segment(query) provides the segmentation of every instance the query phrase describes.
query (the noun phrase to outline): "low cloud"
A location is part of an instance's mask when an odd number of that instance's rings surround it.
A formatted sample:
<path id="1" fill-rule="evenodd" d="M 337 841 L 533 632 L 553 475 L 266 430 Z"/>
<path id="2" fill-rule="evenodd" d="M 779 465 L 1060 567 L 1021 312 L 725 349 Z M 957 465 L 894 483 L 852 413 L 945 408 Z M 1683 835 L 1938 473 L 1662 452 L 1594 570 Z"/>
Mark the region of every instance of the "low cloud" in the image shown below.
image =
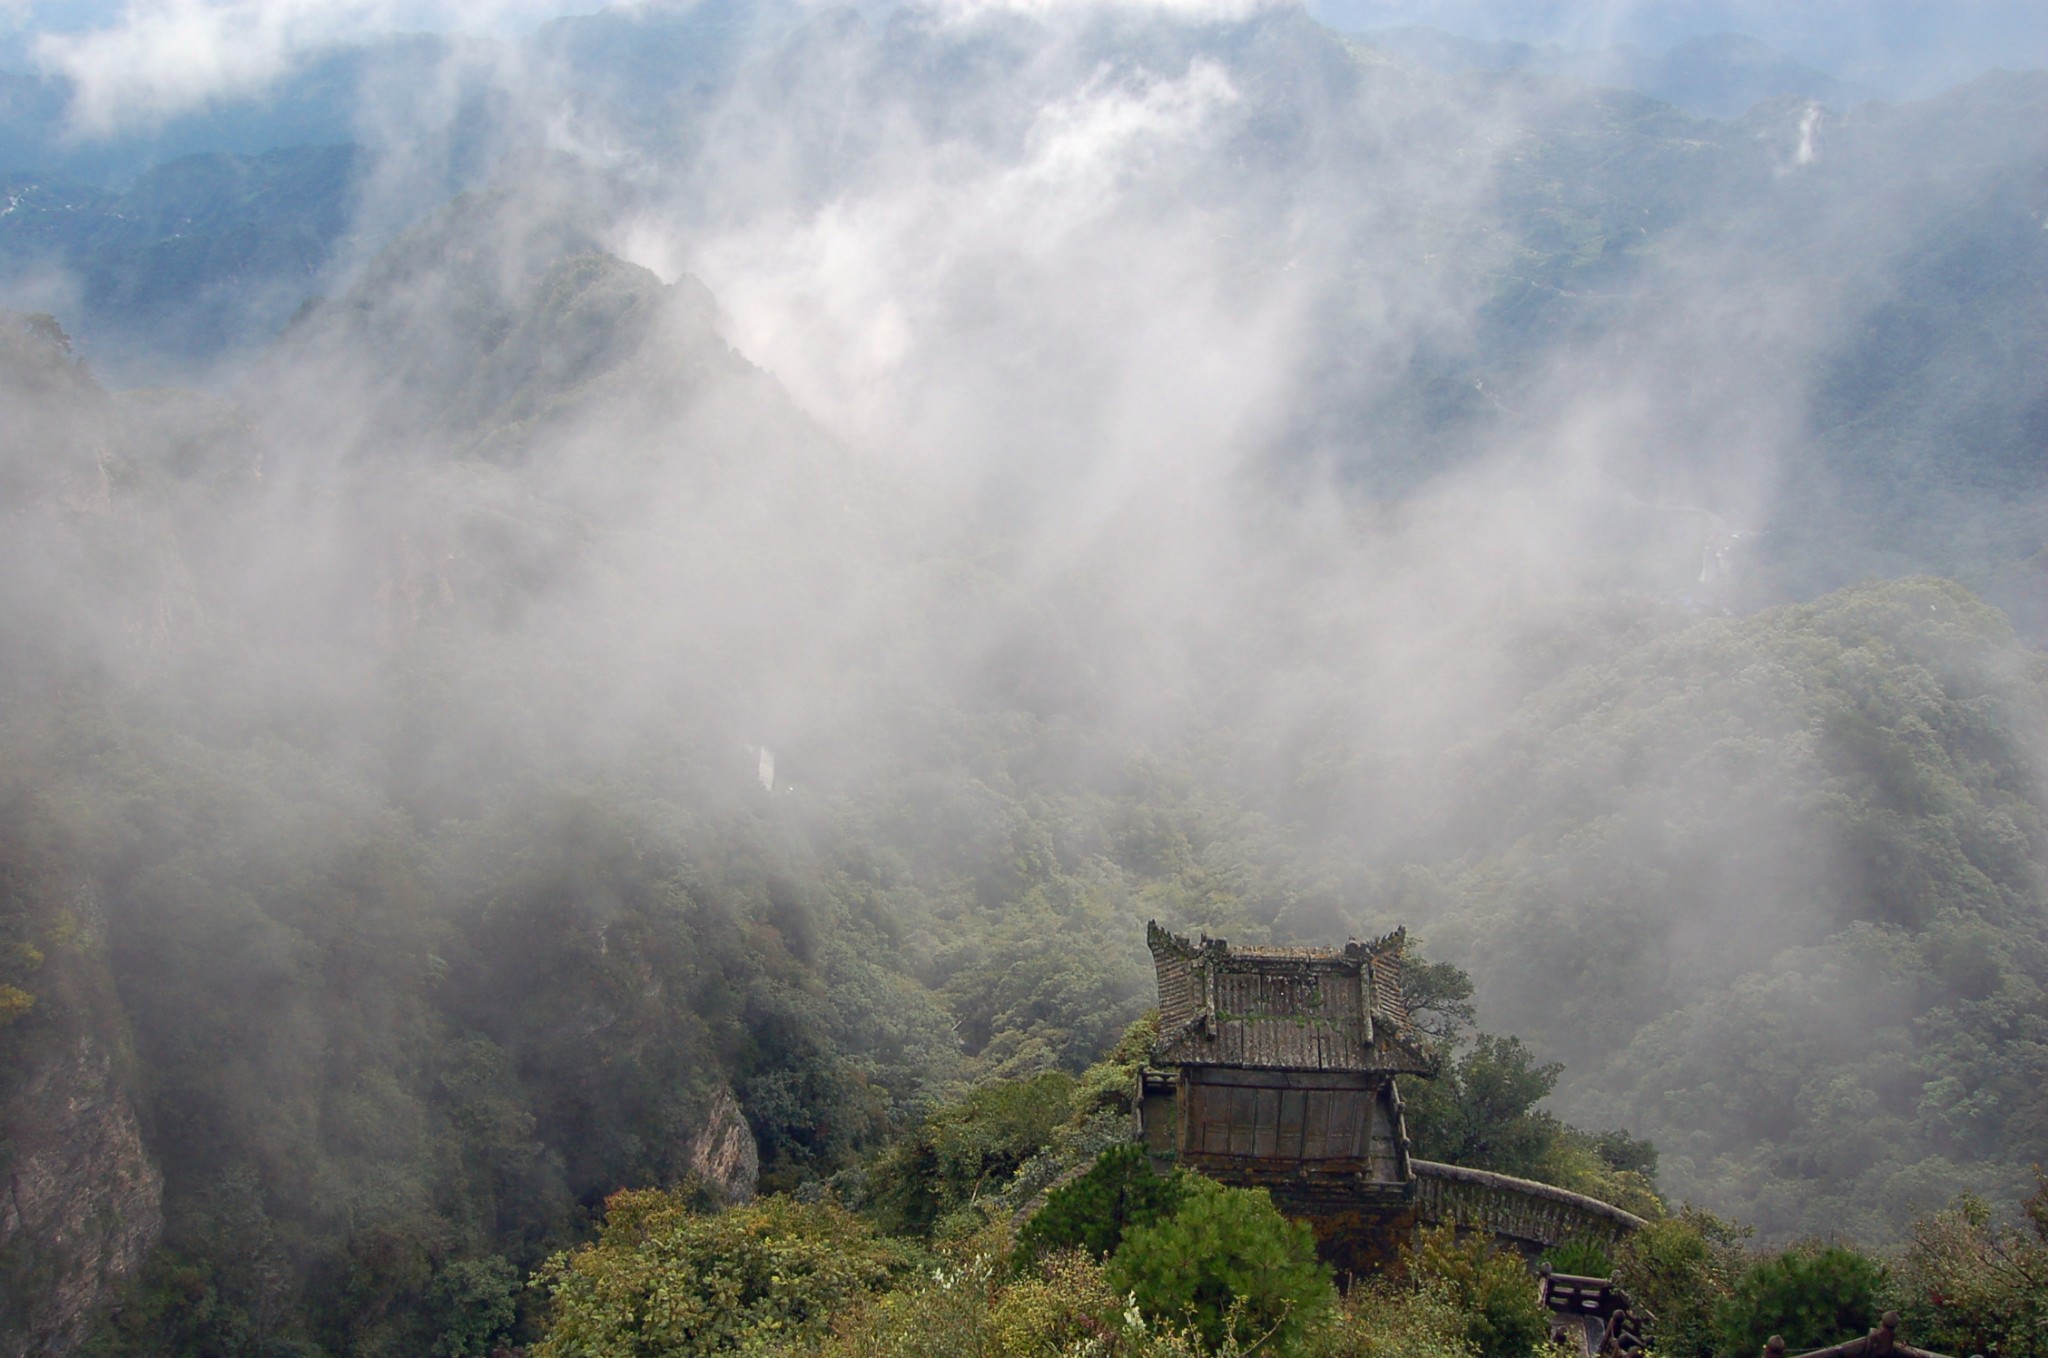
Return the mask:
<path id="1" fill-rule="evenodd" d="M 220 99 L 259 93 L 290 71 L 306 51 L 383 32 L 411 30 L 470 31 L 499 29 L 558 10 L 544 0 L 240 0 L 132 0 L 113 24 L 74 32 L 44 33 L 33 43 L 33 57 L 44 73 L 69 80 L 74 89 L 70 123 L 75 134 L 92 138 L 161 120 Z"/>

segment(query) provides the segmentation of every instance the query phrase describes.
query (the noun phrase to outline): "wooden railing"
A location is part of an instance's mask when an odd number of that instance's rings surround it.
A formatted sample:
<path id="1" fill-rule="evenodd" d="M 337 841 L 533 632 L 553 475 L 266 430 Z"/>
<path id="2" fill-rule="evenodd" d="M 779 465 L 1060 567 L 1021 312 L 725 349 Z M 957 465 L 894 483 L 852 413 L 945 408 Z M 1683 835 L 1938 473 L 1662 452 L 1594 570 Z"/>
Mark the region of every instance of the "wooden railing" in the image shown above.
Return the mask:
<path id="1" fill-rule="evenodd" d="M 1417 1216 L 1424 1225 L 1458 1225 L 1529 1245 L 1551 1247 L 1576 1238 L 1615 1243 L 1647 1224 L 1642 1218 L 1617 1207 L 1574 1192 L 1502 1174 L 1412 1159 Z"/>

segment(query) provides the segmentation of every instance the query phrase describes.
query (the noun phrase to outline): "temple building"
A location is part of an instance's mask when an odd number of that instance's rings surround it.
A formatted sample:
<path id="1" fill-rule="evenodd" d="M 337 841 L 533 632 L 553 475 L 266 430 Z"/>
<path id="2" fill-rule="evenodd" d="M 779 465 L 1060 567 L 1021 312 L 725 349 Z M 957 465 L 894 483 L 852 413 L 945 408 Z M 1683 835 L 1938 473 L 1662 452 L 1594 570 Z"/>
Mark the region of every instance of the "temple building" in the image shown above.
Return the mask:
<path id="1" fill-rule="evenodd" d="M 1433 1064 L 1412 1034 L 1401 990 L 1401 934 L 1336 950 L 1235 948 L 1218 939 L 1191 943 L 1153 924 L 1147 931 L 1160 987 L 1160 1034 L 1139 1112 L 1147 1145 L 1213 1177 L 1302 1191 L 1325 1187 L 1350 1195 L 1402 1190 L 1410 1177 L 1396 1073 L 1428 1074 Z"/>
<path id="2" fill-rule="evenodd" d="M 1531 1254 L 1573 1238 L 1613 1243 L 1644 1224 L 1635 1215 L 1582 1195 L 1505 1175 L 1411 1159 L 1396 1075 L 1431 1075 L 1435 1064 L 1411 1024 L 1403 991 L 1404 931 L 1337 949 L 1232 947 L 1224 939 L 1191 941 L 1152 924 L 1147 927 L 1159 988 L 1160 1032 L 1136 1099 L 1139 1134 L 1158 1162 L 1174 1161 L 1228 1184 L 1267 1188 L 1282 1211 L 1310 1223 L 1325 1257 L 1342 1273 L 1368 1273 L 1391 1261 L 1421 1225 L 1448 1224 L 1488 1233 Z"/>

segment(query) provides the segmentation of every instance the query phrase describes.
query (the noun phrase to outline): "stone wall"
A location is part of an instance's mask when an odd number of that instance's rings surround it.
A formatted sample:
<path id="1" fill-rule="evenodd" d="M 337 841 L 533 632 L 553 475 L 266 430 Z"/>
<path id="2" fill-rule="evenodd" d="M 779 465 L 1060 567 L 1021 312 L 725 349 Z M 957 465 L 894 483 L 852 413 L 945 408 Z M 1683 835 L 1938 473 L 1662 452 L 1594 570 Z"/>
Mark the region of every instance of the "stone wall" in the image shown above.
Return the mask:
<path id="1" fill-rule="evenodd" d="M 1595 1240 L 1612 1246 L 1647 1223 L 1633 1214 L 1581 1194 L 1493 1172 L 1412 1159 L 1414 1201 L 1420 1225 L 1450 1225 L 1488 1233 L 1531 1254 L 1573 1239 Z"/>

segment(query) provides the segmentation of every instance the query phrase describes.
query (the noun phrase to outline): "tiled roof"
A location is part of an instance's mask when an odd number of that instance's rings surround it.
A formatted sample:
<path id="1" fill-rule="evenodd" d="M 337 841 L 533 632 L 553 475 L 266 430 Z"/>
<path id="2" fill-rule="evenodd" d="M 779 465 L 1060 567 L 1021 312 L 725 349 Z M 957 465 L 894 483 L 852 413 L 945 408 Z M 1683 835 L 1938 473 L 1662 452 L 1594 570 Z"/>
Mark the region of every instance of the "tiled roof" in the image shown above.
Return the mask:
<path id="1" fill-rule="evenodd" d="M 1426 1071 L 1431 1065 L 1416 1044 L 1401 989 L 1402 931 L 1369 943 L 1353 941 L 1341 949 L 1255 947 L 1234 949 L 1225 941 L 1205 938 L 1193 943 L 1154 924 L 1147 926 L 1161 997 L 1161 1038 L 1152 1057 L 1164 1065 L 1220 1065 L 1303 1070 L 1377 1072 Z"/>

